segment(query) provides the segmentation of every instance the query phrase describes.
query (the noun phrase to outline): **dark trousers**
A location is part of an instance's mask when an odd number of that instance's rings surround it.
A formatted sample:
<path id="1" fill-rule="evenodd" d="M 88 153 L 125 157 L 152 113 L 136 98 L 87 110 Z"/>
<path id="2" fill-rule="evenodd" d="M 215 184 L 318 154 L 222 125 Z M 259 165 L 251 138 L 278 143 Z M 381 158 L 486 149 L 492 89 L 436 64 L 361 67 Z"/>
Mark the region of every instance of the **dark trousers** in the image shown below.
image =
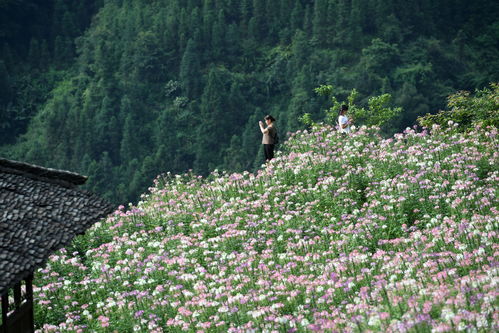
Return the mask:
<path id="1" fill-rule="evenodd" d="M 266 160 L 271 160 L 274 156 L 274 144 L 265 144 L 263 145 L 265 157 Z"/>

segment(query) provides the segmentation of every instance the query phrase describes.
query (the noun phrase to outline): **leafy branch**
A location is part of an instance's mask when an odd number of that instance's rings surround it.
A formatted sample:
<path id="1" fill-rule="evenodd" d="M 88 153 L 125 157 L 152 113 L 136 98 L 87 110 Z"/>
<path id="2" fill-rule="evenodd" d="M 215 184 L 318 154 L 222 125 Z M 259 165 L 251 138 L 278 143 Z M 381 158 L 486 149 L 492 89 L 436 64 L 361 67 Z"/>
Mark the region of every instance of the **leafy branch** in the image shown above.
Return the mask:
<path id="1" fill-rule="evenodd" d="M 390 107 L 391 95 L 387 93 L 377 96 L 370 97 L 368 100 L 368 107 L 366 108 L 355 104 L 356 100 L 359 94 L 356 89 L 352 89 L 347 99 L 347 102 L 340 102 L 338 98 L 333 94 L 334 90 L 332 85 L 322 85 L 314 89 L 314 90 L 318 95 L 331 97 L 330 98 L 332 105 L 329 109 L 325 110 L 326 115 L 325 122 L 331 124 L 335 124 L 338 116 L 338 111 L 343 103 L 344 104 L 348 105 L 351 118 L 359 125 L 376 126 L 381 127 L 393 119 L 402 112 L 402 107 Z M 305 114 L 299 119 L 308 126 L 313 124 L 310 114 Z"/>

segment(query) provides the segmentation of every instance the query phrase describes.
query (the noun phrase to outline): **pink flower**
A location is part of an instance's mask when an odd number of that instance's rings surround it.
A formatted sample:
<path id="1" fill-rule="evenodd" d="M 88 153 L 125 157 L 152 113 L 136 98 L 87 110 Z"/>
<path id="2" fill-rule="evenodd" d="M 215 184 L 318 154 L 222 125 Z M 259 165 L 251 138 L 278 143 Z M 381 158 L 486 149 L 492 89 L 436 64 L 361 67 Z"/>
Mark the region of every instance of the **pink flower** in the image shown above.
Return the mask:
<path id="1" fill-rule="evenodd" d="M 211 322 L 203 322 L 202 324 L 201 322 L 201 327 L 205 329 L 209 328 L 213 325 L 212 324 Z"/>
<path id="2" fill-rule="evenodd" d="M 389 318 L 390 316 L 391 315 L 387 312 L 382 312 L 378 314 L 380 315 L 379 316 L 381 320 L 385 320 Z"/>
<path id="3" fill-rule="evenodd" d="M 102 327 L 108 327 L 109 325 L 109 318 L 105 316 L 102 316 L 102 315 L 98 317 L 98 319 L 100 322 Z"/>
<path id="4" fill-rule="evenodd" d="M 189 316 L 192 315 L 192 312 L 188 309 L 184 307 L 180 307 L 178 310 L 178 313 L 185 316 Z"/>

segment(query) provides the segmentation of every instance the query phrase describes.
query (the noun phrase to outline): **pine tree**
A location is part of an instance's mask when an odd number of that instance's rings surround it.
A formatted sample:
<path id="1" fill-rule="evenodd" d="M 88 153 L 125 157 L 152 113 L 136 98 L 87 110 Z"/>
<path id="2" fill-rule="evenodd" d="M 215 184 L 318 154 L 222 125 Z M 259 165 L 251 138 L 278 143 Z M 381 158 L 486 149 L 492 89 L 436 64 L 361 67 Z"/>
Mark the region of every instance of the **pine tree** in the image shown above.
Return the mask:
<path id="1" fill-rule="evenodd" d="M 290 23 L 292 12 L 292 10 L 297 7 L 297 2 L 300 2 L 300 6 L 301 4 L 301 0 L 280 0 L 279 3 L 279 11 L 280 21 L 285 27 L 289 21 Z M 276 3 L 279 0 L 275 0 Z"/>
<path id="2" fill-rule="evenodd" d="M 310 86 L 310 65 L 306 63 L 300 70 L 295 77 L 292 84 L 292 96 L 285 115 L 286 127 L 288 131 L 297 131 L 301 126 L 299 118 L 305 113 L 310 113 L 311 104 L 310 101 L 311 97 L 309 92 L 311 91 Z"/>
<path id="3" fill-rule="evenodd" d="M 387 76 L 391 71 L 393 71 L 399 60 L 400 53 L 398 49 L 397 45 L 390 44 L 383 41 L 380 39 L 376 38 L 371 41 L 371 45 L 367 47 L 362 50 L 362 61 L 365 65 L 368 72 Z"/>
<path id="4" fill-rule="evenodd" d="M 38 40 L 34 38 L 32 38 L 30 42 L 28 54 L 28 61 L 32 67 L 32 68 L 37 69 L 39 66 L 41 58 L 41 48 Z"/>
<path id="5" fill-rule="evenodd" d="M 241 33 L 242 37 L 247 37 L 248 35 L 249 23 L 252 16 L 252 0 L 241 0 L 240 3 L 241 20 L 240 23 Z"/>
<path id="6" fill-rule="evenodd" d="M 173 108 L 171 109 L 163 110 L 160 114 L 154 129 L 155 130 L 154 141 L 154 146 L 159 147 L 156 151 L 156 156 L 155 158 L 160 168 L 164 170 L 170 170 L 174 167 L 172 161 L 177 149 L 185 149 L 187 145 L 179 145 L 180 140 L 177 140 L 177 135 L 179 130 L 182 130 L 176 120 L 175 113 L 178 111 Z"/>
<path id="7" fill-rule="evenodd" d="M 226 89 L 226 83 L 222 76 L 222 72 L 213 66 L 209 71 L 207 82 L 201 98 L 200 123 L 197 129 L 196 160 L 194 166 L 194 170 L 205 173 L 221 165 L 222 161 L 220 158 L 220 147 L 228 140 L 230 133 L 230 115 L 226 109 L 226 98 L 223 94 Z"/>
<path id="8" fill-rule="evenodd" d="M 0 142 L 5 143 L 9 143 L 13 141 L 14 134 L 15 132 L 13 128 L 14 126 L 14 119 L 11 109 L 9 105 L 12 97 L 11 94 L 11 86 L 10 77 L 6 67 L 4 61 L 0 60 L 0 124 Z"/>
<path id="9" fill-rule="evenodd" d="M 111 201 L 114 199 L 112 190 L 115 185 L 114 175 L 112 162 L 107 151 L 103 151 L 101 157 L 97 164 L 97 167 L 95 171 L 93 187 L 94 188 L 94 192 L 99 193 L 107 200 Z"/>
<path id="10" fill-rule="evenodd" d="M 239 82 L 233 81 L 231 85 L 227 102 L 227 123 L 229 127 L 232 124 L 241 124 L 247 121 L 247 101 L 243 93 L 243 88 Z"/>
<path id="11" fill-rule="evenodd" d="M 235 135 L 231 139 L 228 147 L 224 150 L 222 154 L 225 168 L 233 172 L 238 171 L 240 172 L 245 170 L 244 166 L 247 158 L 246 153 L 242 148 L 241 150 L 242 142 L 241 136 Z"/>
<path id="12" fill-rule="evenodd" d="M 161 172 L 156 162 L 156 158 L 155 154 L 150 156 L 146 156 L 143 161 L 140 171 L 141 181 L 137 184 L 139 193 L 143 193 L 147 191 L 147 190 L 153 183 L 153 181 Z"/>
<path id="13" fill-rule="evenodd" d="M 57 36 L 55 40 L 54 53 L 54 59 L 59 68 L 61 68 L 66 65 L 68 61 L 72 59 L 73 55 L 73 46 L 71 40 L 67 37 Z"/>
<path id="14" fill-rule="evenodd" d="M 62 22 L 63 16 L 69 12 L 68 8 L 64 0 L 55 0 L 53 5 L 52 22 L 52 31 L 51 36 L 61 36 L 65 37 L 67 35 L 64 35 L 63 31 L 64 27 Z"/>
<path id="15" fill-rule="evenodd" d="M 141 32 L 137 35 L 134 49 L 133 64 L 137 76 L 137 80 L 143 83 L 149 82 L 154 83 L 161 82 L 164 78 L 164 72 L 162 54 L 163 54 L 160 42 L 157 35 L 152 32 L 149 31 L 145 32 Z"/>
<path id="16" fill-rule="evenodd" d="M 174 166 L 173 163 L 175 155 L 175 150 L 165 144 L 161 144 L 156 152 L 154 156 L 154 165 L 156 169 L 156 173 L 159 174 L 169 171 L 173 171 Z"/>
<path id="17" fill-rule="evenodd" d="M 313 28 L 313 9 L 311 5 L 309 4 L 307 4 L 305 11 L 304 21 L 303 26 L 303 30 L 307 35 L 308 36 L 312 36 Z"/>
<path id="18" fill-rule="evenodd" d="M 196 44 L 194 40 L 190 39 L 184 52 L 180 66 L 180 72 L 179 76 L 181 85 L 186 96 L 191 99 L 195 98 L 199 96 L 200 88 L 200 65 L 199 56 Z"/>
<path id="19" fill-rule="evenodd" d="M 76 25 L 75 24 L 75 20 L 71 13 L 72 12 L 67 11 L 63 14 L 60 27 L 60 35 L 67 37 L 71 39 L 77 36 L 78 34 L 78 29 Z"/>
<path id="20" fill-rule="evenodd" d="M 212 43 L 212 32 L 215 19 L 216 16 L 214 12 L 214 8 L 213 0 L 205 0 L 203 1 L 202 24 L 202 39 L 200 44 L 201 48 L 209 48 Z"/>
<path id="21" fill-rule="evenodd" d="M 291 16 L 290 22 L 292 31 L 294 31 L 298 29 L 303 29 L 304 14 L 304 10 L 300 0 L 296 0 L 294 4 L 293 10 Z"/>
<path id="22" fill-rule="evenodd" d="M 236 56 L 237 58 L 240 54 L 241 48 L 240 43 L 239 30 L 236 24 L 232 24 L 228 26 L 226 36 L 227 61 L 231 62 L 235 62 Z"/>
<path id="23" fill-rule="evenodd" d="M 227 22 L 230 24 L 236 24 L 240 21 L 241 17 L 240 12 L 240 0 L 227 0 L 227 3 L 225 7 Z"/>
<path id="24" fill-rule="evenodd" d="M 375 7 L 374 9 L 375 11 L 373 16 L 377 23 L 377 26 L 380 27 L 384 24 L 385 20 L 391 15 L 394 14 L 394 7 L 393 0 L 376 0 L 375 3 Z"/>
<path id="25" fill-rule="evenodd" d="M 120 145 L 120 157 L 121 163 L 126 163 L 137 157 L 140 151 L 140 147 L 136 139 L 137 129 L 137 121 L 134 117 L 130 99 L 126 95 L 121 99 L 120 109 L 120 113 L 124 118 L 123 132 L 121 136 L 122 137 Z"/>
<path id="26" fill-rule="evenodd" d="M 111 159 L 117 160 L 117 155 L 119 148 L 116 144 L 116 140 L 120 141 L 117 133 L 118 129 L 111 126 L 117 126 L 117 123 L 112 99 L 109 96 L 105 96 L 98 112 L 95 118 L 96 123 L 93 144 L 93 148 L 94 152 L 108 151 L 108 154 Z"/>
<path id="27" fill-rule="evenodd" d="M 266 2 L 266 6 L 265 10 L 266 14 L 266 19 L 268 31 L 267 32 L 267 38 L 269 42 L 274 43 L 278 40 L 279 32 L 283 27 L 283 21 L 281 21 L 279 2 L 276 0 L 271 1 L 267 0 Z"/>
<path id="28" fill-rule="evenodd" d="M 328 10 L 327 6 L 328 4 L 327 0 L 316 0 L 314 7 L 314 15 L 312 25 L 313 23 L 313 38 L 317 41 L 319 46 L 325 46 L 326 42 L 328 38 L 327 29 L 328 25 L 327 24 L 327 16 Z"/>
<path id="29" fill-rule="evenodd" d="M 10 76 L 4 61 L 0 59 L 0 106 L 6 105 L 9 100 L 10 102 L 11 96 L 11 87 Z"/>
<path id="30" fill-rule="evenodd" d="M 362 31 L 364 24 L 364 6 L 368 6 L 367 5 L 366 1 L 362 0 L 352 0 L 351 5 L 350 15 L 349 22 L 350 32 L 349 36 L 351 40 L 350 43 L 352 45 L 360 45 L 360 41 L 362 36 Z"/>
<path id="31" fill-rule="evenodd" d="M 225 32 L 227 29 L 225 22 L 225 18 L 224 11 L 220 10 L 218 14 L 218 20 L 213 24 L 211 46 L 212 53 L 215 59 L 218 59 L 225 54 L 225 50 L 226 46 L 225 41 Z"/>
<path id="32" fill-rule="evenodd" d="M 10 67 L 14 66 L 14 56 L 12 52 L 11 46 L 7 43 L 3 43 L 2 46 L 1 58 L 0 59 L 1 60 L 3 61 L 5 66 L 9 68 L 12 68 Z"/>
<path id="33" fill-rule="evenodd" d="M 40 47 L 40 57 L 38 63 L 38 64 L 42 70 L 43 69 L 47 68 L 47 67 L 51 61 L 51 56 L 49 50 L 47 41 L 44 38 L 41 42 Z"/>
<path id="34" fill-rule="evenodd" d="M 122 162 L 130 161 L 138 156 L 140 152 L 140 146 L 137 141 L 136 133 L 136 120 L 135 122 L 132 114 L 128 114 L 125 119 L 125 123 L 123 129 L 122 139 L 120 145 L 120 158 Z"/>
<path id="35" fill-rule="evenodd" d="M 267 34 L 269 28 L 267 18 L 266 11 L 265 0 L 253 0 L 253 16 L 252 18 L 254 22 L 253 25 L 253 29 L 252 33 L 255 35 L 253 37 L 257 40 L 264 40 Z"/>
<path id="36" fill-rule="evenodd" d="M 307 61 L 308 52 L 309 48 L 309 43 L 307 38 L 304 32 L 300 30 L 296 30 L 296 32 L 293 38 L 292 46 L 293 58 L 292 64 L 293 68 L 293 72 L 299 71 Z"/>
<path id="37" fill-rule="evenodd" d="M 395 102 L 398 105 L 403 105 L 406 111 L 400 116 L 398 120 L 399 121 L 398 128 L 404 128 L 413 125 L 417 117 L 424 114 L 428 113 L 430 111 L 429 107 L 429 103 L 428 99 L 424 95 L 419 92 L 415 85 L 409 82 L 404 82 L 400 90 L 397 95 L 398 96 Z"/>

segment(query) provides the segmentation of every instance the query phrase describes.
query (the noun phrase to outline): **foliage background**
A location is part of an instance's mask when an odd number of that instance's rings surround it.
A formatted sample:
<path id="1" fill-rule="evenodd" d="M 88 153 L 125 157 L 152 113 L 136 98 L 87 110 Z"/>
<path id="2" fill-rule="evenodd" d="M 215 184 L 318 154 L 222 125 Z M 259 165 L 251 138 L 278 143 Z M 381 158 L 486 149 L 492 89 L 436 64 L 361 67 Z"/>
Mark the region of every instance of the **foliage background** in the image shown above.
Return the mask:
<path id="1" fill-rule="evenodd" d="M 482 88 L 499 80 L 498 37 L 499 33 L 499 5 L 496 1 L 364 0 L 99 0 L 65 1 L 5 0 L 0 6 L 0 155 L 56 168 L 68 169 L 90 176 L 88 187 L 116 203 L 136 200 L 158 174 L 169 171 L 179 173 L 192 168 L 196 174 L 205 174 L 216 168 L 233 171 L 254 170 L 262 163 L 257 123 L 267 112 L 277 118 L 281 137 L 300 128 L 300 116 L 306 113 L 319 122 L 331 102 L 325 97 L 316 95 L 313 89 L 322 84 L 332 84 L 339 99 L 346 99 L 351 89 L 357 88 L 359 104 L 367 106 L 368 97 L 388 93 L 393 96 L 392 104 L 405 110 L 386 130 L 389 134 L 414 124 L 417 117 L 444 108 L 446 96 L 458 90 Z"/>

